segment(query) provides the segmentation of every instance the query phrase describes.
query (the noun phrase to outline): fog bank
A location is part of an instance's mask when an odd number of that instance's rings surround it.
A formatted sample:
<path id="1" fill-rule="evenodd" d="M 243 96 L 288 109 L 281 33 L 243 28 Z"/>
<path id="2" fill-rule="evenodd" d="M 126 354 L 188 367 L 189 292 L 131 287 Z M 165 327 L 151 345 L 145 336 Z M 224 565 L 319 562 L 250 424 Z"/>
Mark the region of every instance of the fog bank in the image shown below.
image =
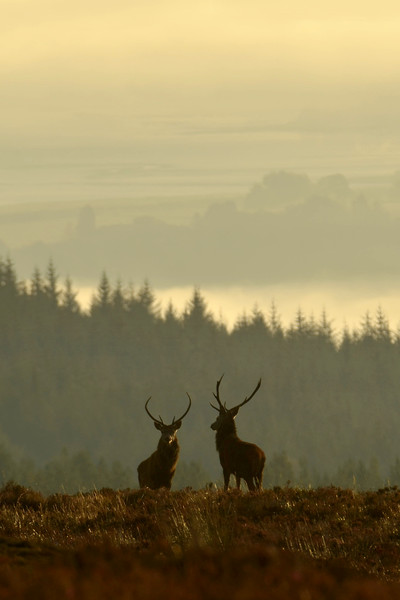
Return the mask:
<path id="1" fill-rule="evenodd" d="M 392 330 L 396 330 L 400 324 L 400 285 L 382 281 L 378 283 L 361 283 L 357 285 L 346 282 L 311 284 L 298 284 L 254 286 L 201 287 L 200 292 L 206 302 L 208 308 L 216 320 L 223 322 L 230 330 L 243 315 L 250 317 L 255 310 L 260 311 L 267 317 L 275 307 L 283 326 L 287 328 L 295 321 L 296 313 L 300 310 L 308 317 L 313 317 L 319 322 L 324 312 L 332 324 L 334 329 L 339 335 L 346 326 L 351 330 L 358 328 L 368 312 L 373 321 L 377 311 L 381 309 L 389 321 Z M 179 315 L 183 313 L 193 295 L 193 286 L 154 288 L 153 291 L 158 305 L 163 314 L 172 305 Z M 77 289 L 77 298 L 83 310 L 88 310 L 97 290 L 96 286 L 82 286 Z"/>

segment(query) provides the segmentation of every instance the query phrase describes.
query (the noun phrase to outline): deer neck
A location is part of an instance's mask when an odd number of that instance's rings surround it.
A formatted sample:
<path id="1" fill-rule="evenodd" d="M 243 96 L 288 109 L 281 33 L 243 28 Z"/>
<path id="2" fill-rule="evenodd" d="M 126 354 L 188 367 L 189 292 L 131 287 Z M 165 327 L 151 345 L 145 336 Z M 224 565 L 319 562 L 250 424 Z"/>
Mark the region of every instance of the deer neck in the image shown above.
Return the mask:
<path id="1" fill-rule="evenodd" d="M 179 453 L 179 446 L 178 441 L 176 438 L 169 444 L 167 444 L 161 440 L 159 441 L 157 449 L 158 453 L 160 459 L 168 462 L 176 459 Z"/>
<path id="2" fill-rule="evenodd" d="M 224 442 L 229 438 L 238 439 L 235 423 L 233 419 L 232 420 L 228 420 L 220 426 L 216 433 L 216 446 L 218 451 L 220 450 Z"/>

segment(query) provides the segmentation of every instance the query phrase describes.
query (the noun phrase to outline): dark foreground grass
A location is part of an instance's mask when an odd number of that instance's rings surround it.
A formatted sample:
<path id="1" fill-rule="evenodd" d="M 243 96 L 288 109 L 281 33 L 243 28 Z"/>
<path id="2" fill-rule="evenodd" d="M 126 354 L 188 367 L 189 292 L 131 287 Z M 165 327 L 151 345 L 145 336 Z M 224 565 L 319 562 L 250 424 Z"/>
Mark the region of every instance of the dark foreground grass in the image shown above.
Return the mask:
<path id="1" fill-rule="evenodd" d="M 263 598 L 289 600 L 400 598 L 400 490 L 386 489 L 379 492 L 359 493 L 333 488 L 313 490 L 277 489 L 254 494 L 236 492 L 190 491 L 171 492 L 101 490 L 85 494 L 43 496 L 25 488 L 10 484 L 0 491 L 0 598 L 57 599 L 153 599 L 196 600 L 201 598 L 242 600 Z"/>

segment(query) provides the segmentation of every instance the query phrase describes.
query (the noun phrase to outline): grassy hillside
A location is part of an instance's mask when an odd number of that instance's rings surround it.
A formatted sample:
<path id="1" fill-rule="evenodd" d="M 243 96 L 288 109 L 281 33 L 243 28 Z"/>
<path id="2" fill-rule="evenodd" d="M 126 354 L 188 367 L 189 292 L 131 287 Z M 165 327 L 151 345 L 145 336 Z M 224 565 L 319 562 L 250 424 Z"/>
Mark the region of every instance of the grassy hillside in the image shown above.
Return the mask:
<path id="1" fill-rule="evenodd" d="M 336 488 L 323 488 L 308 491 L 282 488 L 265 491 L 259 494 L 227 493 L 212 490 L 169 492 L 100 490 L 85 494 L 44 496 L 19 486 L 9 484 L 0 491 L 1 529 L 0 598 L 100 598 L 212 598 L 274 598 L 279 599 L 354 598 L 400 598 L 399 571 L 400 546 L 399 527 L 400 491 L 392 488 L 373 493 L 356 493 Z"/>

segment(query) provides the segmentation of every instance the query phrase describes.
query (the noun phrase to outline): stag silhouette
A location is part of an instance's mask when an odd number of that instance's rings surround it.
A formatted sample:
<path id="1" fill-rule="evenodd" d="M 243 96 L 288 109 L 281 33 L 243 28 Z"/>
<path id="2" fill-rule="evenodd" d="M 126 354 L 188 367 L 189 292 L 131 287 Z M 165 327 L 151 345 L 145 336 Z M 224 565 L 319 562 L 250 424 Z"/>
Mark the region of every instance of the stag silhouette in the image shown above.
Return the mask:
<path id="1" fill-rule="evenodd" d="M 146 487 L 153 489 L 158 489 L 163 487 L 170 489 L 178 460 L 180 448 L 176 434 L 177 430 L 181 427 L 183 419 L 189 411 L 191 406 L 191 399 L 188 393 L 189 403 L 188 408 L 180 418 L 176 420 L 174 418 L 171 424 L 165 424 L 160 415 L 159 419 L 154 418 L 148 410 L 148 404 L 151 398 L 150 396 L 145 404 L 145 409 L 147 413 L 153 421 L 156 428 L 162 433 L 156 450 L 145 460 L 140 463 L 137 469 L 138 473 L 139 484 L 141 488 Z"/>
<path id="2" fill-rule="evenodd" d="M 234 420 L 242 406 L 251 400 L 261 386 L 261 378 L 249 397 L 246 397 L 244 401 L 232 408 L 227 409 L 226 404 L 222 405 L 219 394 L 219 390 L 223 375 L 216 383 L 216 393 L 213 394 L 218 403 L 218 408 L 210 403 L 213 408 L 219 412 L 217 419 L 210 427 L 216 431 L 216 447 L 219 454 L 220 462 L 223 470 L 224 482 L 224 489 L 228 490 L 231 473 L 236 477 L 236 487 L 240 489 L 240 482 L 242 478 L 246 481 L 249 490 L 252 491 L 261 489 L 265 457 L 263 450 L 254 444 L 243 441 L 238 437 Z"/>

